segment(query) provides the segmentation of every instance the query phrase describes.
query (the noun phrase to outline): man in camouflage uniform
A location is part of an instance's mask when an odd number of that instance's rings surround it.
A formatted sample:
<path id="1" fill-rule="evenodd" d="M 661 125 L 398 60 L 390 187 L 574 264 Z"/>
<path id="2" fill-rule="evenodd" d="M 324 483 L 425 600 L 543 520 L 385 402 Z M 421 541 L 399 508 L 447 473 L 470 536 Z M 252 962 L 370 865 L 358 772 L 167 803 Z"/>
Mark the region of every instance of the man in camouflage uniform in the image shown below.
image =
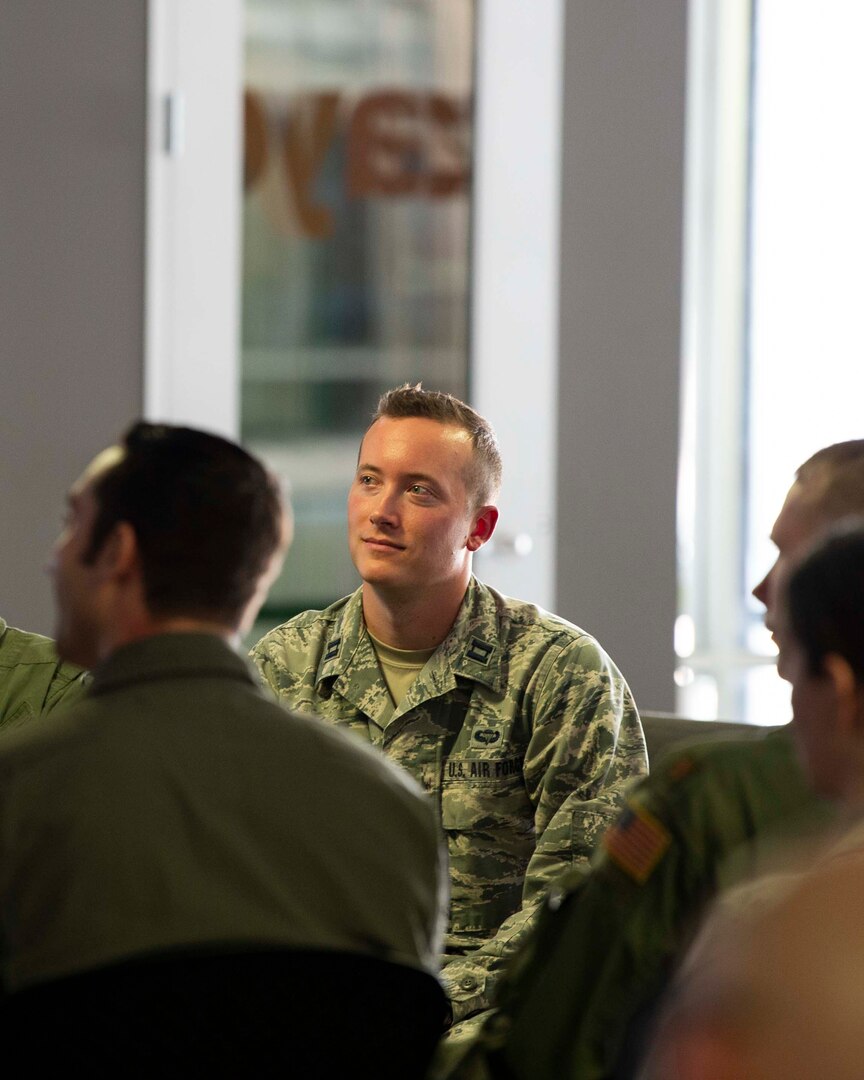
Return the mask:
<path id="1" fill-rule="evenodd" d="M 51 713 L 61 702 L 65 705 L 78 700 L 85 688 L 85 676 L 82 669 L 70 664 L 60 662 L 51 639 L 8 626 L 4 620 L 0 618 L 0 729 L 15 727 L 43 713 Z"/>
<path id="2" fill-rule="evenodd" d="M 443 977 L 455 1022 L 486 1008 L 503 960 L 525 936 L 547 884 L 573 865 L 584 861 L 619 808 L 624 782 L 646 771 L 644 742 L 636 709 L 624 679 L 597 642 L 580 629 L 529 604 L 503 597 L 471 576 L 472 555 L 491 537 L 498 515 L 494 502 L 500 483 L 500 457 L 492 427 L 473 410 L 449 395 L 405 387 L 386 393 L 363 440 L 348 504 L 350 550 L 363 583 L 358 591 L 323 611 L 307 612 L 267 634 L 252 652 L 263 677 L 287 707 L 314 713 L 371 741 L 422 782 L 437 803 L 450 852 L 451 908 Z"/>

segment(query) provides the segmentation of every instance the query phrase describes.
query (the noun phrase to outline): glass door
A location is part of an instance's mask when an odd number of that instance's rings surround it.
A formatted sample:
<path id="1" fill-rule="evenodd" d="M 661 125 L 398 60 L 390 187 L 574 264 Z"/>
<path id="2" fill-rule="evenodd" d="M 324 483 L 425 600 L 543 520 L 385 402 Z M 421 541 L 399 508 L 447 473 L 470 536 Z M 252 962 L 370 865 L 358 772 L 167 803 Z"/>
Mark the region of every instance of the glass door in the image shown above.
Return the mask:
<path id="1" fill-rule="evenodd" d="M 325 606 L 357 586 L 345 539 L 345 500 L 362 434 L 382 390 L 409 381 L 468 396 L 469 211 L 474 19 L 472 0 L 245 0 L 245 128 L 242 297 L 241 438 L 288 480 L 295 514 L 295 542 L 285 570 L 259 623 L 267 628 L 305 608 Z"/>

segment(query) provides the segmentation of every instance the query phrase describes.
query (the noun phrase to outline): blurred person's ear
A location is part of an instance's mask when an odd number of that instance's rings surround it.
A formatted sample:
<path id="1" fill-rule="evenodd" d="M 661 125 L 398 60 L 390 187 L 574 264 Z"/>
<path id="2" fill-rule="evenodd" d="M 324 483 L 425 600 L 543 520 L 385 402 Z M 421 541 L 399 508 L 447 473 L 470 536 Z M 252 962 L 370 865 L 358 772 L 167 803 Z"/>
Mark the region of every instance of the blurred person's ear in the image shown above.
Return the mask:
<path id="1" fill-rule="evenodd" d="M 850 664 L 845 658 L 834 652 L 824 658 L 824 670 L 833 687 L 835 699 L 835 720 L 837 731 L 845 737 L 853 737 L 864 734 L 864 688 L 860 685 Z"/>

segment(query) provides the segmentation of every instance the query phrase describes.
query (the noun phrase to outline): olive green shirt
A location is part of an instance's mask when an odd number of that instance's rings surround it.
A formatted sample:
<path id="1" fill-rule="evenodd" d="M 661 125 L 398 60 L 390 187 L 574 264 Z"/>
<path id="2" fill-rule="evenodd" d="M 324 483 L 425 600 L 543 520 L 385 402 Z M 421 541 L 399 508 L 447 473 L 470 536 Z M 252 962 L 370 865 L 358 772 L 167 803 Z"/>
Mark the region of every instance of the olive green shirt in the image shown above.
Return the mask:
<path id="1" fill-rule="evenodd" d="M 533 914 L 549 883 L 575 864 L 586 861 L 603 830 L 617 815 L 626 783 L 647 770 L 644 740 L 636 708 L 624 678 L 596 641 L 581 629 L 532 605 L 505 597 L 472 578 L 454 625 L 395 710 L 363 621 L 361 589 L 323 611 L 306 612 L 266 635 L 251 653 L 265 680 L 286 706 L 318 715 L 370 742 L 416 777 L 431 795 L 445 833 L 449 852 L 451 904 L 443 980 L 456 1021 L 488 1006 L 495 979 L 504 961 L 528 931 Z"/>
<path id="2" fill-rule="evenodd" d="M 88 697 L 47 724 L 34 724 L 9 733 L 0 743 L 0 954 L 6 986 L 15 988 L 135 956 L 189 946 L 330 948 L 375 955 L 437 973 L 447 881 L 437 823 L 426 796 L 401 770 L 336 731 L 282 709 L 261 688 L 250 666 L 216 635 L 176 633 L 157 636 L 122 647 L 96 668 Z"/>
<path id="3" fill-rule="evenodd" d="M 15 629 L 0 618 L 0 728 L 13 728 L 44 713 L 50 713 L 61 703 L 65 706 L 79 699 L 86 690 L 86 677 L 82 669 L 59 661 L 52 640 L 44 636 Z"/>
<path id="4" fill-rule="evenodd" d="M 784 729 L 759 740 L 703 741 L 671 752 L 629 796 L 628 807 L 605 836 L 591 867 L 562 878 L 550 892 L 534 932 L 501 981 L 496 1011 L 489 1016 L 477 1040 L 456 1068 L 438 1072 L 465 1080 L 594 1080 L 612 1076 L 633 1019 L 655 1001 L 696 930 L 706 907 L 719 891 L 759 869 L 755 856 L 764 857 L 768 843 L 822 827 L 829 819 L 828 809 L 810 792 L 796 756 L 790 731 Z"/>

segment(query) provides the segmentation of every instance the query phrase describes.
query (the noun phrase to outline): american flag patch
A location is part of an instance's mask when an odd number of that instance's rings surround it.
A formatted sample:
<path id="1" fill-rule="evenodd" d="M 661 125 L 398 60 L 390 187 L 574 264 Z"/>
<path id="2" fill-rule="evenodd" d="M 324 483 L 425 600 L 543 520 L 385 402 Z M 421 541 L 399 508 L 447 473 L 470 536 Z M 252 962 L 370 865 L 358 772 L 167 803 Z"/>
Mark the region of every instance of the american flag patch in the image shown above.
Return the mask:
<path id="1" fill-rule="evenodd" d="M 630 806 L 613 826 L 605 832 L 602 843 L 610 859 L 625 873 L 639 884 L 645 882 L 671 843 L 671 836 L 659 821 L 643 808 L 638 806 Z"/>

